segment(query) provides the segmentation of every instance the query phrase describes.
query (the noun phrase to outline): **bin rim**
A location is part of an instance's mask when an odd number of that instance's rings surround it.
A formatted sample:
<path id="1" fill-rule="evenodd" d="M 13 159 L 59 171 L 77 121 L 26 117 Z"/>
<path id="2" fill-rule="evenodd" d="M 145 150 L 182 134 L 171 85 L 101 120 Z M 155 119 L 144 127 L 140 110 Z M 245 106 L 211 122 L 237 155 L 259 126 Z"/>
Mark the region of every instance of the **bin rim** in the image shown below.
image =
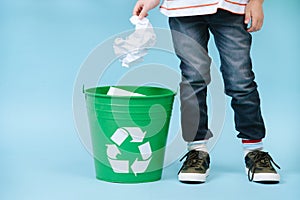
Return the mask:
<path id="1" fill-rule="evenodd" d="M 174 96 L 178 93 L 177 92 L 170 89 L 161 87 L 153 86 L 145 86 L 127 85 L 121 85 L 111 86 L 105 85 L 107 86 L 101 86 L 93 87 L 86 89 L 85 89 L 83 85 L 83 93 L 89 96 L 99 97 L 108 98 L 127 99 L 143 99 L 156 98 L 160 98 Z M 165 90 L 171 92 L 168 94 L 150 95 L 148 96 L 119 96 L 117 95 L 113 96 L 105 94 L 101 94 L 93 92 L 92 91 L 92 90 L 96 90 L 100 88 L 110 88 L 108 87 L 124 88 L 128 87 L 135 88 L 141 88 L 158 89 Z"/>

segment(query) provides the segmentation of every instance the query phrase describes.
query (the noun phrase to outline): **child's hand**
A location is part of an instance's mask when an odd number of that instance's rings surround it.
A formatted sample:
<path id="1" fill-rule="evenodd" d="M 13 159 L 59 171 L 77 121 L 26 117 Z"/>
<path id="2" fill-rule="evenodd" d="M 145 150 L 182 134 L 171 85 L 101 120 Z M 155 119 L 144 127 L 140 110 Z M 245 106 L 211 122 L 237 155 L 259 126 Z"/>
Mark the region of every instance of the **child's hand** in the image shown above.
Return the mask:
<path id="1" fill-rule="evenodd" d="M 264 17 L 263 8 L 263 4 L 264 0 L 250 0 L 245 9 L 245 24 L 249 24 L 251 20 L 251 25 L 248 29 L 247 31 L 250 32 L 255 32 L 261 29 L 263 24 Z"/>
<path id="2" fill-rule="evenodd" d="M 148 16 L 148 11 L 156 7 L 160 2 L 160 0 L 138 0 L 135 6 L 133 11 L 133 15 L 135 15 L 139 16 L 140 20 L 141 19 L 145 17 Z"/>

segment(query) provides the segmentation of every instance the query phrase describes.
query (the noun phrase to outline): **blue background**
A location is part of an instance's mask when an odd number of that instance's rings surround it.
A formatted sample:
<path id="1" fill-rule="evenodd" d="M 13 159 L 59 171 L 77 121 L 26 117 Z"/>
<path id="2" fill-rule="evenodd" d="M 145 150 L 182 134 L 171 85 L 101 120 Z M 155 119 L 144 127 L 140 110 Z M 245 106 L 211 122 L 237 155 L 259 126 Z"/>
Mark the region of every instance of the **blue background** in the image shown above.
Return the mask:
<path id="1" fill-rule="evenodd" d="M 113 35 L 132 28 L 129 20 L 135 0 L 109 1 L 85 0 L 0 0 L 0 89 L 1 93 L 0 116 L 0 199 L 106 199 L 180 199 L 184 198 L 235 199 L 298 199 L 300 195 L 299 188 L 300 171 L 299 166 L 299 129 L 300 70 L 298 62 L 300 47 L 299 30 L 300 4 L 298 0 L 281 1 L 275 0 L 265 2 L 265 23 L 262 31 L 254 34 L 254 42 L 252 52 L 254 65 L 262 101 L 262 108 L 268 131 L 268 136 L 264 142 L 266 150 L 270 151 L 274 158 L 281 167 L 282 182 L 277 185 L 263 185 L 249 183 L 244 173 L 241 144 L 235 137 L 232 112 L 228 105 L 227 113 L 222 134 L 216 146 L 211 152 L 212 162 L 211 174 L 206 184 L 198 185 L 184 185 L 178 182 L 176 175 L 181 163 L 176 162 L 164 170 L 162 181 L 158 182 L 132 185 L 108 183 L 96 180 L 92 158 L 81 143 L 76 131 L 73 119 L 72 106 L 73 85 L 80 66 L 92 49 L 100 43 Z M 155 27 L 167 28 L 167 19 L 156 9 L 150 12 L 149 18 Z M 217 53 L 212 43 L 210 43 L 211 54 L 217 64 L 219 63 Z"/>

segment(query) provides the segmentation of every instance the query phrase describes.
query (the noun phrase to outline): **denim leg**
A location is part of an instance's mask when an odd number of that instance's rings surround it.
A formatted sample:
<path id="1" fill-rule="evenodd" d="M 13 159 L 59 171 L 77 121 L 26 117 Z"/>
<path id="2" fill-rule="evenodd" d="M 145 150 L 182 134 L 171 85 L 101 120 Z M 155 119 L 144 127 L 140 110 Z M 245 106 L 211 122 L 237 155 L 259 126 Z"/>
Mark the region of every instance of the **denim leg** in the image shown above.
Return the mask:
<path id="1" fill-rule="evenodd" d="M 182 75 L 182 79 L 180 85 L 181 115 L 181 122 L 183 139 L 188 142 L 206 139 L 212 137 L 212 133 L 208 128 L 207 103 L 206 101 L 207 93 L 207 86 L 210 81 L 210 68 L 211 60 L 207 52 L 207 47 L 209 36 L 208 26 L 205 20 L 205 17 L 197 16 L 193 16 L 189 17 L 175 17 L 169 18 L 169 23 L 171 30 L 174 47 L 176 53 L 181 62 L 180 67 Z"/>
<path id="2" fill-rule="evenodd" d="M 221 65 L 221 71 L 223 76 L 226 94 L 232 97 L 231 104 L 234 111 L 234 116 L 236 129 L 239 133 L 237 137 L 247 139 L 261 139 L 265 137 L 265 127 L 261 113 L 259 95 L 257 89 L 257 85 L 254 80 L 255 76 L 252 70 L 252 64 L 250 56 L 251 41 L 252 39 L 251 35 L 246 30 L 246 26 L 244 23 L 244 16 L 235 14 L 222 10 L 217 12 L 217 14 L 210 16 L 210 25 L 209 27 L 214 36 L 215 42 L 220 55 Z"/>

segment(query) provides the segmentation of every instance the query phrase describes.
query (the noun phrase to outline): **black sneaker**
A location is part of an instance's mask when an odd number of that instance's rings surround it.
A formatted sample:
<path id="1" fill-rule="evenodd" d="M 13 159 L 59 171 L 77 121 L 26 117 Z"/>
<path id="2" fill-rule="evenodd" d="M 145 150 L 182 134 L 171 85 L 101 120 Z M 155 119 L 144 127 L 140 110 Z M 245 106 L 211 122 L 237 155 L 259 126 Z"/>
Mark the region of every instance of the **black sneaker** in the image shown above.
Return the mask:
<path id="1" fill-rule="evenodd" d="M 256 151 L 249 152 L 245 157 L 246 168 L 246 172 L 248 176 L 249 181 L 261 182 L 270 183 L 278 183 L 280 180 L 280 176 L 276 171 L 273 166 L 272 163 L 279 169 L 281 168 L 275 163 L 270 155 L 266 152 L 255 150 Z"/>
<path id="2" fill-rule="evenodd" d="M 203 151 L 201 151 L 191 150 L 181 158 L 180 162 L 181 161 L 186 157 L 186 159 L 178 173 L 178 177 L 179 181 L 186 183 L 202 183 L 206 181 L 206 177 L 208 176 L 209 170 L 210 158 L 208 153 Z"/>

